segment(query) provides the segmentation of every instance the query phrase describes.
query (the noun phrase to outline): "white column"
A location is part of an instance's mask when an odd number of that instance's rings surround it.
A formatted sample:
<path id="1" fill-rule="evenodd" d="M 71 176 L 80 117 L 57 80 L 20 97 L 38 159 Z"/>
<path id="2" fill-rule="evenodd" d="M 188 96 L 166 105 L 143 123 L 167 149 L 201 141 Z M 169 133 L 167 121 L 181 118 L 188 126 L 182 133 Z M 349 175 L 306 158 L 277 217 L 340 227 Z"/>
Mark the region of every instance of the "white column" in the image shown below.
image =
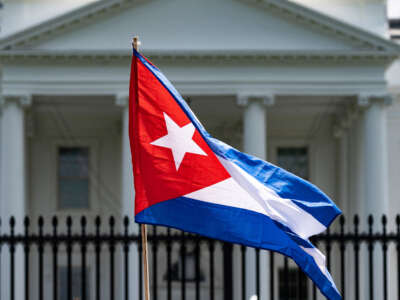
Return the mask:
<path id="1" fill-rule="evenodd" d="M 253 155 L 262 159 L 266 159 L 267 153 L 267 121 L 266 106 L 270 106 L 274 104 L 274 97 L 271 95 L 239 95 L 238 100 L 238 104 L 244 107 L 243 120 L 243 148 L 244 152 Z M 256 257 L 255 250 L 248 248 L 246 255 L 246 278 L 247 300 L 256 293 Z M 260 299 L 268 299 L 269 295 L 269 280 L 268 276 L 269 268 L 269 256 L 266 251 L 260 251 Z M 236 262 L 240 261 L 240 257 L 235 257 Z"/>
<path id="2" fill-rule="evenodd" d="M 1 107 L 2 111 L 1 126 L 1 168 L 0 207 L 3 232 L 9 232 L 9 220 L 12 215 L 16 218 L 15 234 L 23 233 L 23 219 L 26 213 L 26 190 L 25 183 L 26 179 L 25 168 L 25 136 L 24 113 L 24 107 L 31 105 L 31 98 L 25 95 L 21 96 L 4 96 L 1 99 Z M 1 261 L 1 299 L 9 299 L 10 295 L 10 257 L 8 251 L 8 247 L 3 247 Z M 24 276 L 23 251 L 22 247 L 17 247 L 15 255 L 15 299 L 22 299 L 25 293 L 23 280 Z"/>
<path id="3" fill-rule="evenodd" d="M 353 230 L 353 220 L 354 214 L 359 214 L 361 209 L 363 200 L 364 200 L 363 181 L 364 170 L 363 169 L 363 158 L 364 154 L 363 147 L 363 141 L 364 135 L 361 129 L 362 127 L 363 115 L 358 111 L 357 117 L 354 121 L 351 128 L 349 130 L 349 152 L 350 156 L 349 173 L 349 179 L 350 183 L 349 190 L 349 211 L 347 212 L 348 228 L 352 228 L 350 229 Z"/>
<path id="4" fill-rule="evenodd" d="M 353 212 L 350 213 L 351 209 L 350 206 L 353 199 L 355 198 L 351 196 L 351 181 L 352 175 L 351 168 L 352 170 L 351 161 L 352 163 L 351 154 L 351 141 L 353 140 L 352 135 L 352 126 L 357 116 L 357 109 L 352 106 L 347 108 L 334 127 L 334 137 L 338 140 L 337 149 L 337 162 L 340 170 L 337 173 L 337 202 L 344 215 L 350 220 L 349 218 Z"/>
<path id="5" fill-rule="evenodd" d="M 265 104 L 263 99 L 255 98 L 250 98 L 247 96 L 240 96 L 238 103 L 245 107 L 243 117 L 243 148 L 244 152 L 245 152 L 258 157 L 262 159 L 266 159 L 266 115 Z M 269 97 L 264 99 L 270 99 Z"/>
<path id="6" fill-rule="evenodd" d="M 388 186 L 388 161 L 386 129 L 387 128 L 386 111 L 386 107 L 391 101 L 390 96 L 361 95 L 358 102 L 361 107 L 362 113 L 360 117 L 360 137 L 362 153 L 361 160 L 361 169 L 362 175 L 361 179 L 362 199 L 359 212 L 362 220 L 362 226 L 366 231 L 367 227 L 366 221 L 369 214 L 374 215 L 374 231 L 381 230 L 381 218 L 383 214 L 388 215 L 389 211 Z M 376 245 L 373 258 L 374 260 L 374 279 L 375 285 L 374 290 L 375 298 L 378 299 L 382 297 L 383 283 L 383 271 L 381 246 Z M 366 275 L 369 268 L 361 269 L 362 280 L 361 290 L 366 290 L 362 286 L 367 287 L 369 283 Z M 361 251 L 361 261 L 367 262 L 367 256 L 366 251 Z"/>
<path id="7" fill-rule="evenodd" d="M 390 101 L 390 97 L 384 97 L 373 96 L 365 97 L 360 101 L 365 107 L 362 122 L 363 137 L 362 142 L 362 146 L 364 153 L 363 157 L 364 173 L 364 206 L 364 216 L 371 214 L 380 220 L 382 214 L 387 214 L 389 209 L 388 196 L 388 169 L 387 136 L 386 129 L 387 131 L 386 109 L 387 105 Z"/>
<path id="8" fill-rule="evenodd" d="M 387 124 L 386 117 L 386 104 L 384 99 L 375 99 L 371 98 L 369 106 L 365 109 L 363 126 L 364 134 L 363 146 L 364 150 L 364 167 L 365 173 L 364 180 L 364 188 L 365 200 L 364 207 L 365 211 L 364 215 L 373 214 L 375 221 L 375 228 L 380 228 L 382 214 L 388 215 L 389 211 L 388 186 L 388 159 L 386 133 Z M 374 256 L 375 263 L 374 276 L 376 284 L 374 289 L 375 299 L 382 297 L 383 283 L 382 257 L 380 254 L 380 249 L 376 249 Z"/>
<path id="9" fill-rule="evenodd" d="M 122 108 L 122 144 L 121 169 L 122 173 L 121 182 L 121 205 L 122 213 L 130 218 L 131 223 L 134 222 L 134 200 L 135 194 L 133 181 L 133 177 L 131 155 L 129 135 L 129 95 L 118 95 L 116 99 L 116 104 Z M 138 229 L 134 229 L 136 234 L 137 230 Z"/>
<path id="10" fill-rule="evenodd" d="M 346 218 L 346 223 L 347 225 L 351 224 L 352 216 L 354 212 L 352 210 L 355 204 L 356 192 L 354 188 L 356 186 L 353 182 L 355 175 L 354 170 L 356 170 L 354 157 L 356 157 L 355 137 L 354 126 L 352 126 L 356 119 L 358 111 L 355 106 L 350 106 L 340 115 L 339 119 L 334 127 L 334 137 L 337 138 L 337 151 L 338 159 L 337 163 L 339 167 L 337 174 L 337 189 L 336 198 L 334 200 L 339 206 Z M 331 270 L 331 274 L 336 281 L 340 276 L 340 260 L 339 253 L 334 252 L 332 257 Z M 353 265 L 347 264 L 345 272 L 349 277 L 353 276 Z M 346 287 L 346 295 L 354 295 L 351 284 Z M 349 251 L 346 251 L 346 261 L 352 261 L 353 257 Z M 336 226 L 334 230 L 340 230 L 339 222 L 335 221 Z M 353 226 L 349 226 L 352 231 Z M 340 283 L 336 282 L 340 288 Z"/>
<path id="11" fill-rule="evenodd" d="M 116 105 L 122 107 L 122 136 L 121 140 L 122 144 L 121 147 L 122 151 L 121 156 L 121 216 L 128 216 L 130 221 L 130 232 L 138 234 L 138 225 L 134 223 L 134 209 L 135 193 L 134 188 L 131 155 L 129 135 L 129 96 L 126 94 L 118 94 L 116 97 Z M 129 256 L 129 279 L 130 283 L 129 292 L 129 299 L 137 299 L 138 281 L 139 277 L 138 276 L 138 255 L 137 248 L 133 243 L 130 247 Z M 121 280 L 121 284 L 123 284 L 123 280 Z"/>

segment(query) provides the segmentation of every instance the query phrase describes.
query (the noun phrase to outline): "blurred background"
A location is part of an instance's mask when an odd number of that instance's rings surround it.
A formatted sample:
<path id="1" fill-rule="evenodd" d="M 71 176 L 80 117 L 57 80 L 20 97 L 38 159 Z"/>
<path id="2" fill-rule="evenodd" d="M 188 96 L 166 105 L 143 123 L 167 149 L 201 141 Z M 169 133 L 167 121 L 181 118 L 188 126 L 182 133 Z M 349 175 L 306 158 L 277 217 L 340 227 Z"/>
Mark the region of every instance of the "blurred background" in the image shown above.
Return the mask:
<path id="1" fill-rule="evenodd" d="M 134 221 L 134 192 L 128 136 L 128 91 L 132 37 L 138 34 L 142 43 L 140 50 L 161 69 L 179 90 L 202 123 L 211 134 L 239 149 L 270 161 L 316 184 L 343 209 L 344 217 L 334 223 L 330 233 L 315 238 L 327 258 L 327 263 L 341 292 L 349 299 L 394 299 L 399 296 L 400 239 L 400 171 L 400 0 L 366 0 L 201 0 L 4 0 L 0 7 L 0 206 L 1 222 L 0 287 L 1 299 L 101 299 L 106 295 L 113 299 L 141 299 L 143 292 L 140 262 L 142 251 L 138 242 L 138 228 Z M 278 255 L 195 237 L 175 230 L 151 228 L 151 286 L 154 299 L 253 299 L 323 299 L 315 287 L 292 262 Z"/>

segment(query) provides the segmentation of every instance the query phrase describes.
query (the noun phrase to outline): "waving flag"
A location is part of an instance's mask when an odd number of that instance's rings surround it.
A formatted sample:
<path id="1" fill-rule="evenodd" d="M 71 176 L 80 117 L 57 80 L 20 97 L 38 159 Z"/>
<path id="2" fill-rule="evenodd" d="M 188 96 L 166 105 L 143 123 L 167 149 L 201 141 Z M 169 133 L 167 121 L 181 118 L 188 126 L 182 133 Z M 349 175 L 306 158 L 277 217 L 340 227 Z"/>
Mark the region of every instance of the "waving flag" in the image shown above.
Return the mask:
<path id="1" fill-rule="evenodd" d="M 325 256 L 309 242 L 308 238 L 325 230 L 340 212 L 333 202 L 314 185 L 278 167 L 255 157 L 241 152 L 209 135 L 177 91 L 162 73 L 144 57 L 134 50 L 131 73 L 130 94 L 130 136 L 136 196 L 135 203 L 135 220 L 139 223 L 167 226 L 225 241 L 279 252 L 293 259 L 299 266 L 315 283 L 326 297 L 333 300 L 342 299 L 325 265 Z"/>

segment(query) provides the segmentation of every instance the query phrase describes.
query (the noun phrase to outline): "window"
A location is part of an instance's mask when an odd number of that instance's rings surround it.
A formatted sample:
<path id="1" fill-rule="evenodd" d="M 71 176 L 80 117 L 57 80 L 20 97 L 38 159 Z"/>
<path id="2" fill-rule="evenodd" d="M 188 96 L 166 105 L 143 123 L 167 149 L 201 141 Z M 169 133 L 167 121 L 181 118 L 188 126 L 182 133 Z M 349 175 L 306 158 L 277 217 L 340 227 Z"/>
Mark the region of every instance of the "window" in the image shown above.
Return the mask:
<path id="1" fill-rule="evenodd" d="M 59 209 L 85 209 L 89 208 L 89 147 L 58 147 L 58 193 Z"/>
<path id="2" fill-rule="evenodd" d="M 307 279 L 303 272 L 300 271 L 296 268 L 290 268 L 287 270 L 287 274 L 285 274 L 285 269 L 281 268 L 279 271 L 279 300 L 304 300 L 308 299 Z"/>
<path id="3" fill-rule="evenodd" d="M 72 299 L 82 299 L 82 279 L 81 281 L 82 272 L 81 267 L 71 267 L 71 285 Z M 67 300 L 68 292 L 68 267 L 59 267 L 58 272 L 59 270 L 59 293 L 58 300 Z M 89 271 L 86 267 L 86 299 L 90 299 L 89 290 Z"/>
<path id="4" fill-rule="evenodd" d="M 277 164 L 284 169 L 287 170 L 304 179 L 309 180 L 309 162 L 308 147 L 278 147 L 277 152 Z"/>
<path id="5" fill-rule="evenodd" d="M 390 35 L 392 39 L 400 39 L 400 14 L 399 12 L 399 16 L 397 19 L 393 19 L 389 21 L 389 29 Z"/>

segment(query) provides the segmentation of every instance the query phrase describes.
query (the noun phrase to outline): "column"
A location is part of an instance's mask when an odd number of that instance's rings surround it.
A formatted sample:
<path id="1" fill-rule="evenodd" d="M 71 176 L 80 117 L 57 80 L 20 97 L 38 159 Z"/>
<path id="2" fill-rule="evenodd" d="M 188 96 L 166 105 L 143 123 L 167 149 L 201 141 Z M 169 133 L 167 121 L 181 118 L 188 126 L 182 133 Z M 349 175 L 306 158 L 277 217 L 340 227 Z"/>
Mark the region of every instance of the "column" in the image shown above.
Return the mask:
<path id="1" fill-rule="evenodd" d="M 355 214 L 359 214 L 362 206 L 362 203 L 364 199 L 363 195 L 364 193 L 362 188 L 363 184 L 364 171 L 363 170 L 363 158 L 364 154 L 362 143 L 363 145 L 363 141 L 364 135 L 361 129 L 362 128 L 363 116 L 358 109 L 357 117 L 354 121 L 349 131 L 349 152 L 350 156 L 349 173 L 349 179 L 350 183 L 349 190 L 349 203 L 347 215 L 348 215 L 348 228 L 352 228 L 350 229 L 353 230 L 353 218 Z"/>
<path id="2" fill-rule="evenodd" d="M 130 221 L 130 232 L 138 235 L 138 225 L 134 223 L 134 208 L 135 194 L 133 180 L 133 176 L 129 135 L 129 94 L 117 94 L 115 101 L 116 105 L 122 108 L 122 134 L 121 143 L 122 141 L 121 150 L 122 148 L 121 157 L 121 216 L 128 216 Z M 129 250 L 129 282 L 131 283 L 129 289 L 129 299 L 137 299 L 138 293 L 138 269 L 138 251 L 136 246 L 132 244 Z M 120 280 L 121 284 L 123 284 L 123 280 Z M 124 290 L 121 285 L 121 291 Z"/>
<path id="3" fill-rule="evenodd" d="M 122 140 L 121 169 L 122 173 L 121 178 L 121 208 L 122 214 L 128 216 L 130 219 L 131 223 L 134 222 L 134 197 L 135 195 L 133 181 L 133 176 L 130 145 L 129 134 L 129 96 L 124 94 L 122 95 L 117 95 L 116 101 L 116 105 L 122 108 Z M 137 229 L 135 229 L 135 233 L 137 233 Z"/>
<path id="4" fill-rule="evenodd" d="M 267 153 L 267 121 L 266 106 L 270 106 L 273 105 L 275 100 L 273 95 L 264 95 L 239 95 L 237 101 L 239 105 L 244 107 L 243 118 L 243 148 L 244 152 L 253 155 L 262 159 L 266 159 Z M 256 250 L 248 248 L 246 255 L 246 279 L 247 299 L 256 294 Z M 260 295 L 259 299 L 269 299 L 269 278 L 268 274 L 269 270 L 269 254 L 265 251 L 260 251 Z M 235 257 L 235 262 L 240 262 L 240 256 Z M 240 274 L 240 268 L 237 267 L 236 274 Z"/>
<path id="5" fill-rule="evenodd" d="M 347 218 L 348 223 L 354 213 L 351 209 L 352 201 L 354 198 L 351 194 L 351 187 L 352 189 L 351 179 L 354 177 L 351 171 L 353 170 L 351 155 L 351 143 L 354 139 L 352 134 L 353 124 L 357 118 L 358 110 L 353 106 L 348 106 L 343 114 L 337 121 L 334 127 L 334 136 L 337 140 L 337 162 L 339 167 L 337 174 L 337 197 L 336 201 L 343 213 Z"/>
<path id="6" fill-rule="evenodd" d="M 30 96 L 24 95 L 3 95 L 1 99 L 1 103 L 2 115 L 1 120 L 0 167 L 1 177 L 0 196 L 0 208 L 3 232 L 9 232 L 9 218 L 14 215 L 16 221 L 15 234 L 23 233 L 23 219 L 26 214 L 26 189 L 25 184 L 26 180 L 25 167 L 25 137 L 24 108 L 31 104 L 31 100 Z M 10 299 L 10 264 L 9 247 L 3 247 L 1 255 L 1 299 Z M 25 294 L 23 280 L 24 276 L 23 253 L 23 248 L 20 246 L 16 248 L 15 257 L 15 299 L 22 299 Z"/>
<path id="7" fill-rule="evenodd" d="M 363 150 L 364 180 L 363 184 L 364 194 L 364 215 L 373 214 L 375 218 L 381 218 L 382 214 L 387 214 L 389 209 L 388 190 L 388 172 L 387 133 L 386 108 L 391 102 L 390 96 L 360 96 L 359 102 L 363 107 L 362 129 L 363 133 L 362 146 Z"/>
<path id="8" fill-rule="evenodd" d="M 337 140 L 337 154 L 338 158 L 337 162 L 338 166 L 337 179 L 337 189 L 336 198 L 334 200 L 338 205 L 346 218 L 347 228 L 353 229 L 352 222 L 354 211 L 351 206 L 354 205 L 355 196 L 352 196 L 352 181 L 355 177 L 353 171 L 356 168 L 351 164 L 355 162 L 351 158 L 351 144 L 354 140 L 352 135 L 353 125 L 357 117 L 357 109 L 350 105 L 339 118 L 334 128 L 334 136 Z M 331 259 L 331 275 L 335 280 L 338 287 L 341 288 L 339 280 L 341 272 L 340 258 L 339 251 L 333 251 Z M 345 267 L 346 280 L 353 278 L 354 266 L 353 264 L 347 264 Z M 354 294 L 353 285 L 346 285 L 346 295 L 342 296 L 352 298 Z M 353 261 L 353 253 L 347 249 L 345 256 L 346 262 Z M 339 231 L 340 226 L 337 220 L 333 225 L 333 230 Z"/>
<path id="9" fill-rule="evenodd" d="M 388 160 L 386 132 L 387 125 L 386 118 L 386 105 L 391 100 L 388 98 L 371 98 L 369 100 L 369 104 L 364 113 L 364 120 L 363 124 L 364 138 L 363 142 L 364 154 L 364 167 L 365 173 L 364 180 L 364 193 L 365 197 L 364 208 L 364 215 L 373 214 L 375 221 L 375 228 L 381 228 L 381 216 L 384 214 L 388 215 L 389 210 L 388 187 Z M 382 257 L 376 248 L 374 258 L 375 262 L 374 271 L 376 285 L 374 289 L 375 299 L 382 297 L 383 283 Z"/>
<path id="10" fill-rule="evenodd" d="M 360 212 L 363 228 L 367 228 L 366 220 L 369 214 L 373 215 L 374 219 L 374 231 L 382 231 L 381 218 L 383 214 L 388 215 L 389 210 L 388 187 L 388 161 L 386 129 L 387 131 L 386 110 L 387 105 L 391 103 L 391 97 L 383 95 L 361 95 L 358 100 L 362 113 L 360 120 L 360 137 L 362 153 L 361 160 L 361 165 L 362 175 L 361 180 L 362 200 L 360 204 Z M 374 279 L 375 283 L 374 290 L 375 298 L 378 299 L 382 297 L 383 283 L 383 267 L 381 247 L 376 244 L 374 254 Z M 369 286 L 366 275 L 364 275 L 364 287 Z M 367 262 L 367 254 L 360 253 L 364 257 L 364 261 Z M 367 274 L 368 268 L 364 268 L 365 274 Z"/>

